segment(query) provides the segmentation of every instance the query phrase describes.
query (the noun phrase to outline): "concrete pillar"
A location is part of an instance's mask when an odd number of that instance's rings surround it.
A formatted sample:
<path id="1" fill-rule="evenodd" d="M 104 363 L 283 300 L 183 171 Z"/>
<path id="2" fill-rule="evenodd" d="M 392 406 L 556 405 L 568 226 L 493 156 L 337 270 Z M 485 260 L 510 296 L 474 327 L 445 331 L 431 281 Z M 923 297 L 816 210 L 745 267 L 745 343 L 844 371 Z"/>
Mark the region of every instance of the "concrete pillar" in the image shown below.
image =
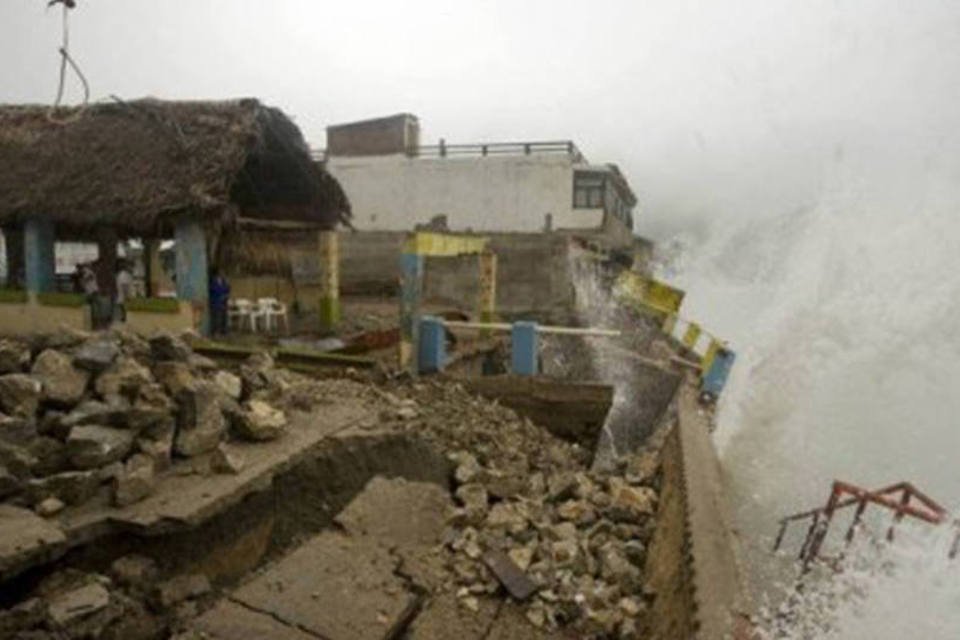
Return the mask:
<path id="1" fill-rule="evenodd" d="M 208 303 L 209 280 L 205 232 L 201 224 L 194 220 L 185 218 L 177 222 L 175 229 L 176 285 L 178 299 L 189 300 L 193 305 L 196 328 L 204 335 L 210 335 L 210 321 Z"/>
<path id="2" fill-rule="evenodd" d="M 718 349 L 710 367 L 704 374 L 701 384 L 701 390 L 715 398 L 719 397 L 726 383 L 733 366 L 736 356 L 734 352 L 725 348 Z"/>
<path id="3" fill-rule="evenodd" d="M 25 288 L 31 294 L 55 290 L 55 230 L 52 221 L 38 218 L 30 218 L 25 222 L 23 238 L 24 256 Z"/>
<path id="4" fill-rule="evenodd" d="M 163 271 L 160 256 L 160 240 L 155 238 L 143 239 L 143 261 L 145 272 L 146 295 L 149 297 L 157 297 L 162 287 L 162 281 L 161 279 Z"/>
<path id="5" fill-rule="evenodd" d="M 25 258 L 24 235 L 23 227 L 18 225 L 9 225 L 3 227 L 5 245 L 6 269 L 6 287 L 15 288 L 24 286 L 25 274 L 24 260 Z"/>
<path id="6" fill-rule="evenodd" d="M 431 316 L 423 316 L 419 323 L 418 373 L 433 373 L 442 371 L 446 363 L 446 331 L 443 321 L 439 318 Z"/>
<path id="7" fill-rule="evenodd" d="M 319 251 L 321 274 L 321 291 L 319 303 L 320 326 L 322 331 L 331 332 L 337 328 L 340 318 L 339 281 L 339 234 L 335 231 L 320 231 L 319 236 Z"/>
<path id="8" fill-rule="evenodd" d="M 98 258 L 97 278 L 100 295 L 104 297 L 108 303 L 113 300 L 116 293 L 116 268 L 118 256 L 118 246 L 119 238 L 116 230 L 108 226 L 104 226 L 99 229 L 97 234 Z"/>
<path id="9" fill-rule="evenodd" d="M 533 376 L 538 374 L 538 341 L 537 324 L 532 322 L 515 322 L 512 327 L 511 335 L 512 345 L 511 351 L 512 357 L 512 372 L 517 375 Z"/>
<path id="10" fill-rule="evenodd" d="M 413 356 L 418 353 L 418 337 L 419 329 L 418 324 L 424 267 L 424 259 L 422 255 L 409 253 L 401 254 L 400 300 L 400 367 L 409 369 L 416 376 L 418 368 Z"/>
<path id="11" fill-rule="evenodd" d="M 479 254 L 479 267 L 480 273 L 479 316 L 481 322 L 493 322 L 495 318 L 496 300 L 497 255 L 491 251 L 485 251 Z"/>

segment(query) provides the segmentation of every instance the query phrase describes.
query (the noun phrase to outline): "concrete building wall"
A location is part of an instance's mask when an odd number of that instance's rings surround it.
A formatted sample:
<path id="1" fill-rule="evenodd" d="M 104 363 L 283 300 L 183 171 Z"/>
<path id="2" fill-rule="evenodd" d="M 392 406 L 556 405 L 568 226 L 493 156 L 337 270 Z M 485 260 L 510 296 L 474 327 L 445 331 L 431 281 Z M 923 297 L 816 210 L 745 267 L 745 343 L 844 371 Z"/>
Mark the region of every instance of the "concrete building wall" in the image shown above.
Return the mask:
<path id="1" fill-rule="evenodd" d="M 498 257 L 498 270 L 496 300 L 498 313 L 511 316 L 541 312 L 545 317 L 561 314 L 572 305 L 574 292 L 568 275 L 569 235 L 559 233 L 547 234 L 483 234 L 491 239 L 491 247 Z M 395 294 L 398 286 L 400 256 L 405 232 L 358 232 L 340 234 L 340 258 L 341 291 L 343 295 Z M 424 278 L 424 299 L 427 303 L 461 309 L 476 316 L 479 291 L 478 256 L 464 256 L 448 258 L 427 257 Z"/>
<path id="2" fill-rule="evenodd" d="M 331 126 L 327 128 L 327 154 L 342 156 L 360 156 L 377 155 L 406 152 L 419 146 L 419 124 L 416 117 L 410 114 L 400 114 L 393 116 Z"/>
<path id="3" fill-rule="evenodd" d="M 565 154 L 510 156 L 417 158 L 400 155 L 369 157 L 329 157 L 326 167 L 340 182 L 351 201 L 355 226 L 360 230 L 409 231 L 437 216 L 445 215 L 451 231 L 502 232 L 540 232 L 546 228 L 549 214 L 553 229 L 600 229 L 605 222 L 602 209 L 573 209 L 573 159 Z"/>

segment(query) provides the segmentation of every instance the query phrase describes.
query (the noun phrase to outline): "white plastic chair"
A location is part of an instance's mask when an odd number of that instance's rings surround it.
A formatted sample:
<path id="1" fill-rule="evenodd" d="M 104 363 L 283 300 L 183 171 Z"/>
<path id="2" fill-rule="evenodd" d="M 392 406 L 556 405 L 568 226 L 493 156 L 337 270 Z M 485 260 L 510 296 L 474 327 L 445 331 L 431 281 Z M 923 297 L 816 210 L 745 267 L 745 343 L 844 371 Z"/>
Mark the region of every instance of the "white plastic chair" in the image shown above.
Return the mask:
<path id="1" fill-rule="evenodd" d="M 252 307 L 250 315 L 252 328 L 253 332 L 261 330 L 261 323 L 263 331 L 269 331 L 272 322 L 271 315 L 271 306 L 268 298 L 259 298 Z"/>
<path id="2" fill-rule="evenodd" d="M 282 322 L 285 333 L 289 333 L 289 324 L 287 306 L 279 301 L 280 300 L 272 300 L 271 313 L 271 319 L 276 330 L 279 331 L 279 326 L 281 320 Z"/>
<path id="3" fill-rule="evenodd" d="M 232 329 L 234 326 L 239 330 L 243 330 L 245 321 L 252 332 L 255 330 L 253 316 L 253 303 L 249 300 L 240 298 L 230 300 L 228 310 L 228 321 Z"/>
<path id="4" fill-rule="evenodd" d="M 257 314 L 261 314 L 264 319 L 264 328 L 268 331 L 279 331 L 279 321 L 282 320 L 285 331 L 289 331 L 288 317 L 286 305 L 275 298 L 259 298 L 257 301 Z"/>

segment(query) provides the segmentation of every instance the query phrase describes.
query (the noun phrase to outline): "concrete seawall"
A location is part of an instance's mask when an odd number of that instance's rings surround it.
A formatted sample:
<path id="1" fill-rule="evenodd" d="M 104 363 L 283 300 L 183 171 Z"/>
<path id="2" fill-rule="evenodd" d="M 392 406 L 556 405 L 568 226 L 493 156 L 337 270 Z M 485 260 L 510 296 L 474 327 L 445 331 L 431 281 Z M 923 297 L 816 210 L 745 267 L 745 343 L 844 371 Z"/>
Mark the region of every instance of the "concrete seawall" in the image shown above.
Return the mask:
<path id="1" fill-rule="evenodd" d="M 705 640 L 747 640 L 751 635 L 748 618 L 751 608 L 739 556 L 740 543 L 731 523 L 729 507 L 719 461 L 709 431 L 709 418 L 697 403 L 697 390 L 692 384 L 683 384 L 664 418 L 663 479 L 659 517 L 647 568 L 650 586 L 657 594 L 653 607 L 650 637 L 660 640 L 692 639 Z"/>

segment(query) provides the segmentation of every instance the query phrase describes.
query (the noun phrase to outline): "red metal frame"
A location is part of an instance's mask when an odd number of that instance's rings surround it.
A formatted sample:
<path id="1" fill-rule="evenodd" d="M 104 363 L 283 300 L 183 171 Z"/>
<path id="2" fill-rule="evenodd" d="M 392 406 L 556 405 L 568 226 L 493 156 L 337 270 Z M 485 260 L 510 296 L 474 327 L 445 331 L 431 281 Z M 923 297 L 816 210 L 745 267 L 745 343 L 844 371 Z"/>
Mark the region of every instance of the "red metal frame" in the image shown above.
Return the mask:
<path id="1" fill-rule="evenodd" d="M 846 482 L 834 481 L 830 495 L 824 507 L 795 514 L 781 519 L 779 531 L 773 549 L 779 551 L 789 523 L 797 521 L 810 520 L 810 525 L 798 556 L 806 570 L 814 560 L 826 560 L 819 554 L 833 518 L 838 510 L 856 506 L 853 520 L 845 535 L 845 543 L 849 545 L 853 540 L 867 506 L 872 503 L 894 512 L 893 519 L 885 535 L 888 541 L 894 541 L 896 527 L 906 516 L 935 525 L 948 523 L 949 515 L 943 507 L 909 483 L 901 482 L 874 491 L 870 491 Z M 956 532 L 948 556 L 951 560 L 960 553 L 960 521 L 952 521 Z"/>

